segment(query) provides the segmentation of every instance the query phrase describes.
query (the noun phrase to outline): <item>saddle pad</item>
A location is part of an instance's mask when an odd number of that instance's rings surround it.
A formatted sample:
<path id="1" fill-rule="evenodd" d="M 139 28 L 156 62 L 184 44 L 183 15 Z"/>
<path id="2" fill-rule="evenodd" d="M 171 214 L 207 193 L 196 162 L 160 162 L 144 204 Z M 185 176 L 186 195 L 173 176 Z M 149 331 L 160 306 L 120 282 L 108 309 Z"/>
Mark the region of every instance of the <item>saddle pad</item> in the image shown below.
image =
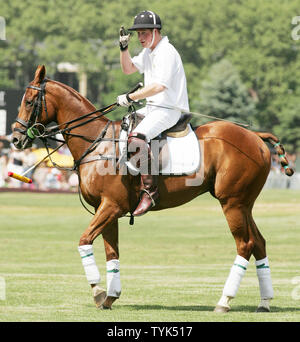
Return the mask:
<path id="1" fill-rule="evenodd" d="M 174 175 L 191 174 L 197 171 L 200 165 L 200 148 L 198 140 L 196 135 L 189 124 L 188 126 L 189 131 L 187 135 L 183 137 L 176 138 L 167 136 L 167 149 L 164 148 L 163 158 L 163 162 L 161 167 L 159 173 L 163 175 L 167 175 L 171 174 Z M 126 151 L 127 132 L 121 129 L 120 136 L 120 141 L 119 146 L 122 156 L 124 157 L 122 151 Z M 126 162 L 126 165 L 134 171 L 136 170 L 131 164 Z"/>
<path id="2" fill-rule="evenodd" d="M 164 159 L 163 167 L 160 171 L 161 174 L 177 174 L 177 175 L 194 173 L 199 168 L 200 162 L 200 149 L 198 140 L 189 123 L 188 125 L 189 131 L 187 135 L 183 137 L 175 138 L 171 137 L 167 137 L 168 150 L 169 158 Z"/>

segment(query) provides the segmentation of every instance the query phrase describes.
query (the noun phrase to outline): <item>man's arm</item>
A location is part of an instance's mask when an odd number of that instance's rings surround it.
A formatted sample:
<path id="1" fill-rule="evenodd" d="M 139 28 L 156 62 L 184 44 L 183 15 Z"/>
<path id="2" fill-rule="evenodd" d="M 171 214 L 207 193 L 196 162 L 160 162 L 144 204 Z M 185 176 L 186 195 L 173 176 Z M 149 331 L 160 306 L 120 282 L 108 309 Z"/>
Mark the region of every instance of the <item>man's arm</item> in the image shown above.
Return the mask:
<path id="1" fill-rule="evenodd" d="M 166 88 L 166 87 L 162 85 L 157 83 L 153 83 L 133 93 L 128 95 L 131 100 L 136 101 L 149 97 L 153 96 L 165 90 Z"/>
<path id="2" fill-rule="evenodd" d="M 123 73 L 128 75 L 138 71 L 138 70 L 132 62 L 130 54 L 127 48 L 126 50 L 122 51 L 120 51 L 120 62 Z"/>
<path id="3" fill-rule="evenodd" d="M 117 97 L 117 101 L 118 105 L 126 107 L 130 106 L 130 105 L 132 101 L 136 101 L 149 97 L 153 96 L 165 90 L 167 88 L 166 87 L 162 85 L 157 83 L 153 83 L 133 93 L 129 94 L 124 94 L 120 95 Z"/>
<path id="4" fill-rule="evenodd" d="M 122 72 L 128 75 L 138 71 L 138 70 L 134 65 L 132 62 L 130 54 L 128 50 L 128 46 L 130 38 L 130 33 L 126 32 L 125 28 L 121 25 L 119 33 L 120 33 L 119 41 L 120 47 L 120 61 Z"/>

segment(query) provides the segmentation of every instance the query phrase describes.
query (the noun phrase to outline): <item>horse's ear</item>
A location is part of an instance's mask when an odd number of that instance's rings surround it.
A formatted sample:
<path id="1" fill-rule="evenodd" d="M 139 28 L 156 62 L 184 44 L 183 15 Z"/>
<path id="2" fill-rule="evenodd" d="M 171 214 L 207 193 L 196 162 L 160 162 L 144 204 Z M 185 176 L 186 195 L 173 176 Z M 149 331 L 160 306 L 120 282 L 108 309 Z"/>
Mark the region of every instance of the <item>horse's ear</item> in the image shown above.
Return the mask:
<path id="1" fill-rule="evenodd" d="M 44 79 L 46 74 L 46 70 L 44 65 L 41 66 L 39 65 L 36 70 L 35 75 L 34 82 L 37 83 L 41 83 Z"/>

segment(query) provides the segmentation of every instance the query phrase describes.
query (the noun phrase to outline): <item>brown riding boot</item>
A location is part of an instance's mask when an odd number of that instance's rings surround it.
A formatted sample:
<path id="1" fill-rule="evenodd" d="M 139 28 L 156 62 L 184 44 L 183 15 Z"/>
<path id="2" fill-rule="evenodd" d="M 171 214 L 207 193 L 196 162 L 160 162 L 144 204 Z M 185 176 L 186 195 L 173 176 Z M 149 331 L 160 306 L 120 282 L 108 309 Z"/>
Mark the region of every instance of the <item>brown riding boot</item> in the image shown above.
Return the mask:
<path id="1" fill-rule="evenodd" d="M 158 189 L 157 184 L 157 177 L 158 176 L 149 174 L 150 175 L 141 175 L 141 194 L 140 201 L 137 207 L 133 213 L 133 216 L 140 216 L 144 214 L 149 211 L 152 207 L 154 207 L 159 197 Z"/>
<path id="2" fill-rule="evenodd" d="M 137 156 L 136 151 L 139 150 L 138 156 L 140 159 L 138 165 L 141 171 L 141 187 L 140 189 L 141 193 L 140 197 L 140 201 L 137 207 L 133 213 L 133 216 L 140 216 L 144 214 L 154 206 L 157 201 L 159 196 L 157 184 L 157 176 L 155 171 L 155 175 L 151 175 L 151 152 L 147 142 L 146 136 L 142 134 L 135 132 L 131 132 L 128 137 L 128 143 L 131 147 L 133 152 L 129 153 L 133 156 Z"/>

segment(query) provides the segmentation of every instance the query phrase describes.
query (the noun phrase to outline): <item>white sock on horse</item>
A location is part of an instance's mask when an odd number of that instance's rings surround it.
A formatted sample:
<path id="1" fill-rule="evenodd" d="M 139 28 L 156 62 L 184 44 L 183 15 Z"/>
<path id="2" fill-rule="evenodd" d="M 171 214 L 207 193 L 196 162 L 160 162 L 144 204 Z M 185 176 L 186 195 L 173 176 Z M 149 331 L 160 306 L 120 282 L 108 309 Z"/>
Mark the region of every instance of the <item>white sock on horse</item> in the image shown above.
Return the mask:
<path id="1" fill-rule="evenodd" d="M 107 271 L 107 295 L 113 297 L 120 297 L 121 292 L 120 271 L 120 264 L 119 260 L 115 259 L 112 259 L 106 263 Z"/>
<path id="2" fill-rule="evenodd" d="M 233 265 L 231 268 L 229 275 L 224 286 L 222 296 L 219 302 L 218 301 L 218 305 L 226 307 L 229 307 L 229 300 L 230 300 L 235 297 L 239 288 L 242 279 L 247 269 L 249 262 L 244 258 L 238 255 L 237 255 Z"/>
<path id="3" fill-rule="evenodd" d="M 78 250 L 81 257 L 83 267 L 84 267 L 85 272 L 87 280 L 90 284 L 99 284 L 100 282 L 100 274 L 98 268 L 96 264 L 95 259 L 93 252 L 93 246 L 91 245 L 81 245 L 83 246 L 78 246 Z"/>
<path id="4" fill-rule="evenodd" d="M 257 275 L 259 282 L 261 300 L 261 304 L 259 305 L 269 309 L 269 300 L 273 299 L 274 294 L 272 285 L 271 274 L 268 260 L 268 256 L 263 259 L 255 261 Z"/>

